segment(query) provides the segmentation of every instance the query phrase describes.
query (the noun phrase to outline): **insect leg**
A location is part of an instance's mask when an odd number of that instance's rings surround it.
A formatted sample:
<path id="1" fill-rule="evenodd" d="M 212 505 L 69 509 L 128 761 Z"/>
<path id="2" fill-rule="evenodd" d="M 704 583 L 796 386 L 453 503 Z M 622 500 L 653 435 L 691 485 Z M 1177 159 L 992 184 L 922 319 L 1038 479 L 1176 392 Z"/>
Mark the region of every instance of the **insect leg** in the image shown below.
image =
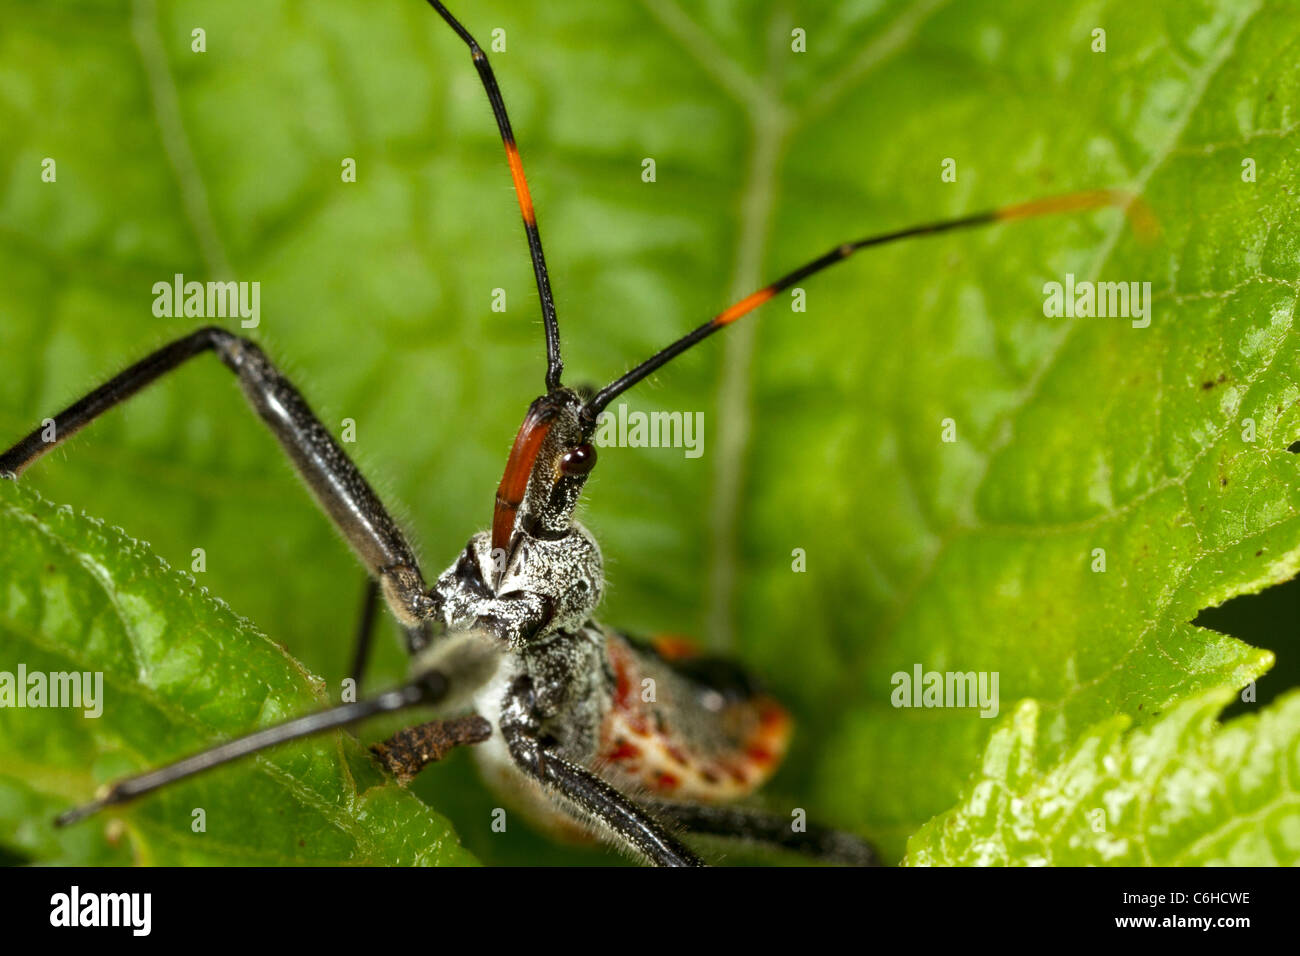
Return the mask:
<path id="1" fill-rule="evenodd" d="M 53 434 L 39 427 L 0 455 L 0 473 L 21 474 L 27 467 L 105 412 L 196 355 L 212 350 L 239 378 L 245 396 L 282 445 L 313 494 L 382 587 L 384 597 L 407 631 L 412 652 L 421 648 L 421 624 L 431 616 L 434 607 L 411 548 L 363 476 L 317 418 L 295 387 L 284 378 L 255 343 L 217 327 L 202 328 L 156 351 L 60 412 L 53 420 Z"/>
<path id="2" fill-rule="evenodd" d="M 357 626 L 352 663 L 348 673 L 354 682 L 354 686 L 360 689 L 372 644 L 378 598 L 378 585 L 374 577 L 366 576 L 363 587 L 362 603 Z"/>
<path id="3" fill-rule="evenodd" d="M 735 839 L 800 853 L 821 861 L 856 866 L 879 866 L 880 862 L 873 846 L 855 835 L 808 823 L 802 832 L 795 832 L 791 820 L 778 815 L 748 808 L 660 802 L 648 802 L 642 804 L 658 818 L 674 822 L 690 833 Z"/>
<path id="4" fill-rule="evenodd" d="M 431 671 L 423 674 L 407 684 L 369 699 L 342 704 L 278 724 L 229 741 L 152 771 L 123 779 L 110 786 L 93 801 L 68 811 L 56 818 L 56 825 L 65 826 L 79 821 L 111 805 L 121 804 L 170 784 L 269 747 L 361 721 L 376 714 L 393 712 L 436 703 L 447 695 L 448 681 L 441 672 Z"/>
<path id="5" fill-rule="evenodd" d="M 488 739 L 492 731 L 490 723 L 477 714 L 446 720 L 438 720 L 400 730 L 386 741 L 372 745 L 370 749 L 395 777 L 405 784 L 431 763 L 438 762 L 456 747 L 480 743 Z"/>
<path id="6" fill-rule="evenodd" d="M 357 690 L 361 688 L 372 647 L 379 593 L 379 585 L 376 579 L 367 575 L 364 580 L 361 608 L 358 620 L 351 667 L 348 672 Z M 404 627 L 408 649 L 413 653 L 429 644 L 432 639 L 432 624 L 426 620 L 417 627 Z"/>
<path id="7" fill-rule="evenodd" d="M 656 865 L 665 866 L 702 866 L 703 862 L 650 814 L 594 774 L 556 754 L 551 741 L 541 735 L 531 678 L 519 677 L 510 688 L 500 722 L 500 728 L 515 763 L 526 773 L 559 795 L 579 819 L 593 819 L 604 825 L 619 842 Z"/>

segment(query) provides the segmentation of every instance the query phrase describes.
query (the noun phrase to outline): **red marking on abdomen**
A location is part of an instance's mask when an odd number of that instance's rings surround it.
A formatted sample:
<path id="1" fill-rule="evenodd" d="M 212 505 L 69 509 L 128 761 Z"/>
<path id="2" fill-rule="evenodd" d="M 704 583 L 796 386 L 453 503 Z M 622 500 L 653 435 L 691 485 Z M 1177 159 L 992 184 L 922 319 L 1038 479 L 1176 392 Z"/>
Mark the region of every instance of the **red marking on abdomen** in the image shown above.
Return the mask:
<path id="1" fill-rule="evenodd" d="M 774 699 L 762 696 L 729 704 L 722 713 L 675 714 L 667 708 L 669 702 L 644 702 L 637 690 L 642 686 L 643 668 L 663 667 L 662 662 L 642 661 L 633 647 L 615 633 L 608 634 L 607 649 L 615 680 L 613 699 L 602 728 L 599 760 L 654 793 L 703 802 L 723 802 L 745 797 L 772 775 L 784 755 L 791 732 L 790 716 Z M 714 719 L 725 726 L 751 728 L 731 748 L 701 753 L 673 727 Z M 676 706 L 698 706 L 694 701 L 679 702 Z M 665 656 L 656 643 L 656 651 Z"/>
<path id="2" fill-rule="evenodd" d="M 670 793 L 678 788 L 680 783 L 677 777 L 663 772 L 658 772 L 655 777 L 656 785 L 655 789 L 664 793 Z"/>
<path id="3" fill-rule="evenodd" d="M 641 757 L 641 749 L 637 746 L 623 739 L 619 739 L 616 743 L 613 750 L 609 751 L 607 755 L 607 759 L 618 762 L 635 759 Z"/>

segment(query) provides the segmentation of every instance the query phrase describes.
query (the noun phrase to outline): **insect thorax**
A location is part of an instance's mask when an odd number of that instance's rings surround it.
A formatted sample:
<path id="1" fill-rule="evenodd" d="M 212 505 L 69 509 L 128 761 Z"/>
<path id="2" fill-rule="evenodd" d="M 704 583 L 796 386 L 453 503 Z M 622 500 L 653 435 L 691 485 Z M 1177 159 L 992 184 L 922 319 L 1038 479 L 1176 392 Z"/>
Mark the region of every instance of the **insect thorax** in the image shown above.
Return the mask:
<path id="1" fill-rule="evenodd" d="M 433 589 L 443 624 L 450 634 L 474 630 L 485 632 L 512 650 L 523 650 L 557 631 L 575 631 L 587 621 L 603 595 L 603 564 L 598 544 L 586 529 L 574 522 L 566 534 L 549 540 L 522 533 L 516 535 L 510 551 L 492 550 L 489 532 L 476 533 L 455 563 L 440 576 Z"/>
<path id="2" fill-rule="evenodd" d="M 552 540 L 517 534 L 510 554 L 493 553 L 488 532 L 476 534 L 456 561 L 439 578 L 433 590 L 445 630 L 415 662 L 415 669 L 435 668 L 446 672 L 457 691 L 449 706 L 470 706 L 497 728 L 506 691 L 516 677 L 528 675 L 536 691 L 538 712 L 563 753 L 581 763 L 590 758 L 598 747 L 600 727 L 612 696 L 613 678 L 606 658 L 604 632 L 590 617 L 603 592 L 603 567 L 599 547 L 586 529 L 574 523 L 567 534 Z M 513 766 L 497 734 L 479 750 L 482 760 L 495 768 L 497 782 L 513 775 Z"/>

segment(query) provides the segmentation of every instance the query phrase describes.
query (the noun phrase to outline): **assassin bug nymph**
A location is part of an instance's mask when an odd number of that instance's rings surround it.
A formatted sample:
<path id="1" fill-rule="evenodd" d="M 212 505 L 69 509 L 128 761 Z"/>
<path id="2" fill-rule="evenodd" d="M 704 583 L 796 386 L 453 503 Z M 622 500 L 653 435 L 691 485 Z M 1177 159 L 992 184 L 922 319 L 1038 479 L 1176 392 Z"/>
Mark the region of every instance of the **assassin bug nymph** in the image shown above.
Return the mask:
<path id="1" fill-rule="evenodd" d="M 275 725 L 108 787 L 92 802 L 61 815 L 63 825 L 255 751 L 387 712 L 434 704 L 452 716 L 402 731 L 373 750 L 390 769 L 405 780 L 455 746 L 475 744 L 486 776 L 554 830 L 576 834 L 591 832 L 657 865 L 697 865 L 701 860 L 678 838 L 683 832 L 735 837 L 800 851 L 831 862 L 874 863 L 872 847 L 856 836 L 813 826 L 796 830 L 788 818 L 730 804 L 751 794 L 780 763 L 791 731 L 787 713 L 734 664 L 682 652 L 678 645 L 643 643 L 595 622 L 604 583 L 601 553 L 590 533 L 574 520 L 574 511 L 597 455 L 591 443 L 598 416 L 611 400 L 680 354 L 800 281 L 867 247 L 907 238 L 1043 214 L 1130 204 L 1127 194 L 1106 190 L 1068 195 L 881 234 L 842 244 L 734 304 L 594 393 L 584 395 L 563 385 L 558 324 L 534 210 L 500 90 L 483 49 L 438 0 L 426 0 L 468 46 L 501 135 L 522 215 L 541 303 L 546 345 L 545 393 L 532 402 L 514 441 L 496 496 L 491 528 L 474 536 L 458 559 L 429 587 L 405 538 L 364 478 L 293 387 L 254 343 L 217 327 L 205 327 L 162 348 L 60 412 L 51 442 L 40 427 L 0 455 L 0 472 L 13 477 L 107 410 L 196 355 L 211 350 L 236 375 L 250 404 L 276 436 L 319 503 L 364 563 L 371 580 L 370 607 L 378 591 L 404 629 L 414 677 L 399 688 Z M 370 628 L 362 626 L 353 671 L 358 679 L 366 663 Z M 640 691 L 647 679 L 657 688 L 649 702 Z"/>

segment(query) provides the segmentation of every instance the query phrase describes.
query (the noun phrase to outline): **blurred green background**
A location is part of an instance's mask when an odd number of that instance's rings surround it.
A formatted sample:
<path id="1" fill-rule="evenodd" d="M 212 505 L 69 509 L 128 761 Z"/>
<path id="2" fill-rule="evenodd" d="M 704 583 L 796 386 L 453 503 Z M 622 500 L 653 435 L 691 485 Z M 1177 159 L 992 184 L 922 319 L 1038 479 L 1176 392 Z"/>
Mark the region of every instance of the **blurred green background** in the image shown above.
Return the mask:
<path id="1" fill-rule="evenodd" d="M 1238 406 L 1199 390 L 1202 375 L 1244 372 L 1295 342 L 1268 320 L 1294 296 L 1251 276 L 1295 277 L 1294 198 L 1275 188 L 1295 166 L 1289 131 L 1297 67 L 1281 53 L 1295 35 L 1284 5 L 1243 2 L 662 2 L 459 3 L 452 9 L 486 46 L 501 28 L 507 49 L 492 54 L 533 191 L 559 309 L 568 384 L 603 383 L 757 285 L 850 237 L 1072 189 L 1122 185 L 1143 192 L 1165 228 L 1159 244 L 1140 247 L 1115 211 L 1025 223 L 876 250 L 807 283 L 807 312 L 782 299 L 679 360 L 625 398 L 632 409 L 703 411 L 706 453 L 694 461 L 671 449 L 604 449 L 582 515 L 603 546 L 609 583 L 601 619 L 636 632 L 689 634 L 745 660 L 792 707 L 798 730 L 790 760 L 770 788 L 772 804 L 873 835 L 895 859 L 918 824 L 952 804 L 991 725 L 970 713 L 894 711 L 888 675 L 912 667 L 1001 670 L 1004 702 L 1028 695 L 1059 703 L 1061 742 L 1092 720 L 1247 672 L 1245 649 L 1229 640 L 1187 651 L 1216 661 L 1151 678 L 1144 664 L 1183 646 L 1198 608 L 1289 574 L 1233 562 L 1258 546 L 1241 502 L 1213 499 L 1195 548 L 1173 536 L 1142 564 L 1131 559 L 1141 536 L 1179 523 L 1158 488 L 1184 482 L 1191 502 L 1211 492 L 1196 463 L 1244 467 L 1219 452 Z M 196 324 L 152 315 L 152 284 L 174 275 L 260 281 L 262 323 L 253 333 L 332 426 L 356 420 L 355 457 L 412 534 L 431 578 L 485 525 L 511 438 L 544 373 L 538 301 L 497 130 L 464 47 L 422 2 L 7 2 L 0 54 L 0 442 L 15 438 L 123 365 Z M 121 525 L 179 568 L 206 549 L 204 583 L 335 687 L 347 667 L 361 573 L 216 361 L 201 359 L 97 424 L 25 477 L 44 495 Z M 462 754 L 416 783 L 485 862 L 610 861 L 609 853 L 562 849 L 529 834 L 491 835 L 489 797 Z M 1153 282 L 1166 317 L 1145 335 L 1119 324 L 1044 319 L 1041 287 L 1067 273 Z M 1099 542 L 1114 549 L 1124 588 L 1096 595 L 1084 555 Z M 394 630 L 384 628 L 370 686 L 398 679 L 405 667 Z M 1238 152 L 1208 145 L 1247 141 L 1273 186 L 1241 187 Z M 1274 335 L 1260 356 L 1223 344 L 1232 325 Z M 1228 570 L 1212 582 L 1188 567 L 1214 548 Z M 1298 530 L 1284 521 L 1269 554 L 1295 552 Z M 1266 439 L 1294 430 L 1295 410 L 1262 423 Z M 1294 511 L 1293 476 L 1270 484 Z M 957 444 L 939 442 L 941 419 L 958 422 Z M 57 159 L 58 183 L 40 182 L 42 158 Z M 1108 29 L 1108 52 L 1089 49 L 1096 25 Z M 340 181 L 343 158 L 357 160 L 357 183 Z M 191 52 L 192 28 L 205 29 L 207 53 Z M 957 160 L 957 182 L 940 181 L 943 159 Z M 807 572 L 791 573 L 794 548 L 806 549 Z M 1095 678 L 1093 690 L 1073 696 L 1067 682 Z M 806 30 L 806 52 L 791 51 L 792 29 Z M 506 289 L 507 312 L 490 310 L 495 288 Z M 656 160 L 656 182 L 641 181 L 644 158 Z"/>

